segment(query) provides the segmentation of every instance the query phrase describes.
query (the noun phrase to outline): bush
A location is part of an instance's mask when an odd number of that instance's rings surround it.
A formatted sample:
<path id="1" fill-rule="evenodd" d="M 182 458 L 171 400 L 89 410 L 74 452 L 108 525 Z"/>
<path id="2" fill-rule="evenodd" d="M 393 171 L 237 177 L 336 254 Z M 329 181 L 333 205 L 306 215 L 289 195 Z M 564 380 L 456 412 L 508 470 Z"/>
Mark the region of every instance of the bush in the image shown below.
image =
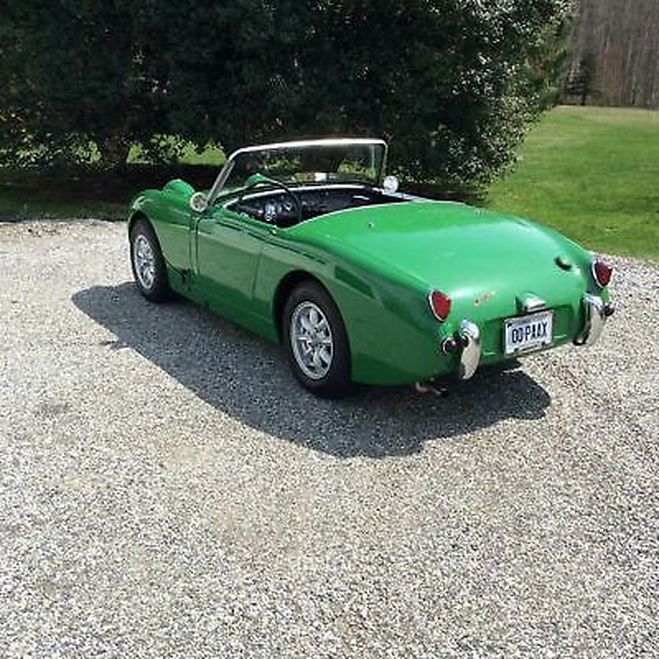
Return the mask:
<path id="1" fill-rule="evenodd" d="M 392 166 L 404 175 L 420 181 L 439 180 L 449 187 L 487 181 L 509 162 L 526 126 L 546 105 L 561 44 L 555 38 L 568 18 L 571 0 L 408 0 L 404 3 L 387 0 L 284 0 L 276 3 L 254 0 L 213 3 L 185 0 L 176 3 L 129 0 L 43 3 L 38 0 L 6 0 L 6 17 L 0 29 L 0 156 L 4 161 L 41 162 L 58 158 L 80 158 L 94 142 L 107 166 L 124 162 L 130 144 L 137 142 L 158 157 L 162 134 L 174 134 L 201 145 L 212 141 L 229 150 L 246 143 L 299 136 L 337 134 L 382 136 L 390 141 Z"/>

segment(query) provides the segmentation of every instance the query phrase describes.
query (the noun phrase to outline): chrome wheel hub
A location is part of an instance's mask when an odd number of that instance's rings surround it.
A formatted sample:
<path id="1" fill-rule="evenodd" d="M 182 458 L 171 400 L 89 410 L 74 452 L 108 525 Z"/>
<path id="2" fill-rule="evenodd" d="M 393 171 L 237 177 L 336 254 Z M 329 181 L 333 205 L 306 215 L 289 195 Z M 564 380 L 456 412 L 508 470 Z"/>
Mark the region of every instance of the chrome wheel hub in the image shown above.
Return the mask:
<path id="1" fill-rule="evenodd" d="M 334 352 L 333 338 L 329 323 L 323 311 L 314 303 L 306 301 L 299 304 L 292 314 L 290 326 L 290 338 L 292 350 L 296 362 L 306 376 L 314 380 L 319 380 L 325 377 L 331 368 Z"/>
<path id="2" fill-rule="evenodd" d="M 138 235 L 133 244 L 133 257 L 136 275 L 143 288 L 148 290 L 152 288 L 155 280 L 155 255 L 150 241 L 143 235 Z"/>

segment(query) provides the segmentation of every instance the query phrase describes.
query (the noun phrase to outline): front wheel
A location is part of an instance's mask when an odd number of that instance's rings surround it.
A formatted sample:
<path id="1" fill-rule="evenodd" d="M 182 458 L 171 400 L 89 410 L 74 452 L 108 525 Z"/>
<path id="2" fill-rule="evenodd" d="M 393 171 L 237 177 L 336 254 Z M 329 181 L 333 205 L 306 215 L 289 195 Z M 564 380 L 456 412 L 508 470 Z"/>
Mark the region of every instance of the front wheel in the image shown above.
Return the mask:
<path id="1" fill-rule="evenodd" d="M 151 226 L 146 220 L 140 219 L 133 226 L 130 233 L 130 241 L 131 263 L 136 284 L 141 294 L 152 302 L 162 302 L 168 300 L 172 294 L 168 280 L 165 262 L 156 236 Z"/>
<path id="2" fill-rule="evenodd" d="M 304 282 L 295 288 L 289 297 L 285 306 L 283 317 L 284 340 L 292 371 L 302 385 L 317 396 L 328 398 L 338 398 L 343 396 L 350 390 L 350 355 L 346 331 L 339 311 L 329 294 L 319 285 L 314 282 Z"/>

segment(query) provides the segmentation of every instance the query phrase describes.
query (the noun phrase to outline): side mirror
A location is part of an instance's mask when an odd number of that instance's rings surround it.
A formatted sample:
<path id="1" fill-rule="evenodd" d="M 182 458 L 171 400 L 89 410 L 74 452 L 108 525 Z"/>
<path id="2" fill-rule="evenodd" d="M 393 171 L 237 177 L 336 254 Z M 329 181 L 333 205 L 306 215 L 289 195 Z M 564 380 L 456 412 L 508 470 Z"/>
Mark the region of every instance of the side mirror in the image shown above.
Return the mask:
<path id="1" fill-rule="evenodd" d="M 389 175 L 384 178 L 383 184 L 383 188 L 386 192 L 390 193 L 394 193 L 398 190 L 399 186 L 399 181 L 397 177 L 392 175 Z"/>
<path id="2" fill-rule="evenodd" d="M 202 213 L 207 209 L 208 205 L 208 200 L 206 196 L 203 192 L 196 192 L 189 198 L 189 205 L 192 210 L 197 213 Z"/>

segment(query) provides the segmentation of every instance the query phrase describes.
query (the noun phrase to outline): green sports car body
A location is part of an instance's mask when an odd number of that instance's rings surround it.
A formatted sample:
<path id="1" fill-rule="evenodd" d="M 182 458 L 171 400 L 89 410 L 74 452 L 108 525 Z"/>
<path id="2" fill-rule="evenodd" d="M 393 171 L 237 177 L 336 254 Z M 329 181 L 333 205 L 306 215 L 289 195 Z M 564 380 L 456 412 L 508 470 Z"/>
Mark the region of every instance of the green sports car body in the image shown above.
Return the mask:
<path id="1" fill-rule="evenodd" d="M 612 309 L 607 288 L 612 270 L 591 254 L 557 232 L 527 220 L 458 203 L 428 200 L 399 193 L 394 177 L 385 177 L 386 145 L 381 140 L 333 139 L 282 143 L 242 149 L 230 156 L 210 191 L 198 192 L 181 180 L 171 181 L 160 190 L 145 190 L 132 201 L 129 218 L 132 263 L 139 289 L 150 299 L 162 300 L 170 290 L 204 305 L 272 341 L 287 341 L 292 366 L 302 383 L 322 394 L 337 395 L 346 383 L 323 390 L 323 380 L 336 357 L 342 360 L 343 380 L 372 384 L 393 385 L 425 382 L 451 373 L 468 380 L 478 368 L 569 343 L 588 346 L 597 340 Z"/>

